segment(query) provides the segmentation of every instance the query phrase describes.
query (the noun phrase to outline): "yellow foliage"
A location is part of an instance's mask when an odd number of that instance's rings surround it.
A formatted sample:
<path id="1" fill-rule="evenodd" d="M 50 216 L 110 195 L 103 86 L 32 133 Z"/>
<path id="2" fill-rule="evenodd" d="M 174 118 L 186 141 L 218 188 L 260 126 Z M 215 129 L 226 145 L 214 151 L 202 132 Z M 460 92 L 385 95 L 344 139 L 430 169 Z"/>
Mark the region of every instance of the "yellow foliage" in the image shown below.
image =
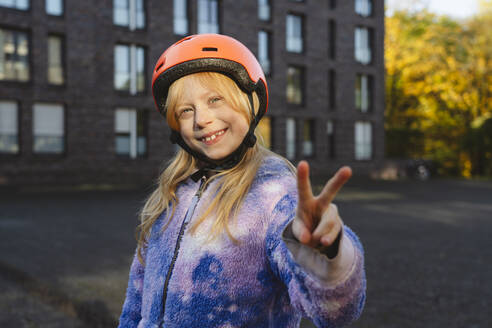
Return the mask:
<path id="1" fill-rule="evenodd" d="M 466 155 L 467 149 L 462 149 L 463 140 L 471 128 L 471 123 L 477 118 L 492 112 L 492 32 L 492 0 L 482 0 L 480 13 L 467 21 L 456 21 L 448 17 L 441 17 L 426 11 L 415 12 L 399 11 L 386 19 L 385 55 L 386 73 L 386 101 L 385 126 L 387 130 L 395 129 L 417 131 L 424 136 L 424 146 L 418 156 L 432 158 L 440 162 L 443 167 L 467 177 L 473 172 L 474 164 Z"/>

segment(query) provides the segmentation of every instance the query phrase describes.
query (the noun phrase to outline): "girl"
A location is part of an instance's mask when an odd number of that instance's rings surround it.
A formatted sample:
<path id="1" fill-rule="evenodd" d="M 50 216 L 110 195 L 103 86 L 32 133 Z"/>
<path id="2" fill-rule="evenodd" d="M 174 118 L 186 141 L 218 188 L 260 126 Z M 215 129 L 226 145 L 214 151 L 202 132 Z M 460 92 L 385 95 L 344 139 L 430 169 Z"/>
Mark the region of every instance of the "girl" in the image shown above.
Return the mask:
<path id="1" fill-rule="evenodd" d="M 157 188 L 147 201 L 141 213 L 140 235 L 136 254 L 131 267 L 127 293 L 120 320 L 121 327 L 298 327 L 301 317 L 309 317 L 318 327 L 340 327 L 356 319 L 361 313 L 365 297 L 365 278 L 362 247 L 356 235 L 343 224 L 332 201 L 338 191 L 352 173 L 348 167 L 340 169 L 317 197 L 312 196 L 307 163 L 301 162 L 296 170 L 287 160 L 257 145 L 254 129 L 268 108 L 268 89 L 262 70 L 252 53 L 238 41 L 223 35 L 203 34 L 184 38 L 166 50 L 156 64 L 152 86 L 153 94 L 158 110 L 164 115 L 171 130 L 171 140 L 182 148 L 171 161 L 160 177 Z"/>

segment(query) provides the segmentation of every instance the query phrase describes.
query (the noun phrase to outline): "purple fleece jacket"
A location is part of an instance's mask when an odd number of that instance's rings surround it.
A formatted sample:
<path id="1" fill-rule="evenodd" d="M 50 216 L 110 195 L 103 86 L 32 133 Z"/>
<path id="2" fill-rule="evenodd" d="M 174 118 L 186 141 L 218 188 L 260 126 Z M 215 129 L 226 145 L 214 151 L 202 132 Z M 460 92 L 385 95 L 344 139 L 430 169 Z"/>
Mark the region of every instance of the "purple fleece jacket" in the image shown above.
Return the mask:
<path id="1" fill-rule="evenodd" d="M 194 236 L 185 230 L 172 267 L 180 228 L 200 183 L 188 179 L 177 188 L 178 202 L 173 219 L 163 233 L 162 226 L 167 220 L 164 212 L 154 225 L 144 253 L 145 267 L 135 257 L 131 266 L 127 293 L 120 320 L 121 327 L 298 327 L 302 316 L 309 318 L 319 327 L 340 327 L 358 318 L 364 305 L 366 287 L 362 246 L 357 237 L 348 227 L 344 226 L 339 253 L 333 260 L 321 259 L 327 263 L 313 271 L 306 267 L 302 244 L 299 248 L 291 241 L 282 238 L 282 233 L 295 214 L 297 199 L 296 179 L 282 160 L 276 157 L 267 157 L 261 166 L 235 221 L 231 221 L 230 230 L 240 243 L 236 246 L 225 233 L 212 242 L 207 241 L 208 233 L 214 219 L 213 215 L 199 226 L 198 232 Z M 211 202 L 217 180 L 213 182 L 203 193 L 187 226 L 189 228 Z M 166 277 L 169 285 L 165 291 Z"/>

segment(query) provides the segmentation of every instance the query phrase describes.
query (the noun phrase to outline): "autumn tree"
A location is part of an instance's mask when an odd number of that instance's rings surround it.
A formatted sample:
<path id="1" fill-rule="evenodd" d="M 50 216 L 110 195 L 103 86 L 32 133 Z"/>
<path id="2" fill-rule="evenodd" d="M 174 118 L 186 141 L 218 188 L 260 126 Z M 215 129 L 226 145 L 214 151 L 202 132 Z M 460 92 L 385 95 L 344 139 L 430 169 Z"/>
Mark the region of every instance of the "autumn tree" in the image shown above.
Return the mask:
<path id="1" fill-rule="evenodd" d="M 441 173 L 469 176 L 473 174 L 485 174 L 483 166 L 473 161 L 477 158 L 477 148 L 469 146 L 476 134 L 476 120 L 484 117 L 492 112 L 491 72 L 492 42 L 492 26 L 491 11 L 487 9 L 491 1 L 483 1 L 483 10 L 476 16 L 466 21 L 460 21 L 444 16 L 439 16 L 424 10 L 417 11 L 401 10 L 386 19 L 385 57 L 386 63 L 386 107 L 385 120 L 387 155 L 391 157 L 422 157 L 432 159 L 439 163 Z"/>

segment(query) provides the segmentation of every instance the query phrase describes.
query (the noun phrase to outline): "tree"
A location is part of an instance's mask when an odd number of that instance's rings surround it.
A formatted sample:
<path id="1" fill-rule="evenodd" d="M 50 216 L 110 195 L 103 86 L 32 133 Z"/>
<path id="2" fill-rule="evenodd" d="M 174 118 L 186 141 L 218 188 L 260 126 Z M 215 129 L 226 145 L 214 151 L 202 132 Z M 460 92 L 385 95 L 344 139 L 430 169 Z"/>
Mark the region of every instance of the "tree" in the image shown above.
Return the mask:
<path id="1" fill-rule="evenodd" d="M 492 10 L 483 10 L 475 17 L 465 22 L 457 21 L 445 16 L 438 16 L 425 11 L 398 11 L 386 20 L 385 54 L 386 58 L 386 102 L 385 125 L 387 137 L 387 154 L 391 156 L 414 157 L 427 157 L 440 163 L 440 172 L 446 174 L 456 174 L 468 176 L 472 173 L 483 174 L 480 170 L 475 169 L 468 143 L 463 142 L 470 133 L 474 120 L 491 112 L 492 78 L 491 60 L 492 56 L 492 34 L 485 31 L 492 31 Z M 491 8 L 490 1 L 483 1 L 485 8 Z"/>

